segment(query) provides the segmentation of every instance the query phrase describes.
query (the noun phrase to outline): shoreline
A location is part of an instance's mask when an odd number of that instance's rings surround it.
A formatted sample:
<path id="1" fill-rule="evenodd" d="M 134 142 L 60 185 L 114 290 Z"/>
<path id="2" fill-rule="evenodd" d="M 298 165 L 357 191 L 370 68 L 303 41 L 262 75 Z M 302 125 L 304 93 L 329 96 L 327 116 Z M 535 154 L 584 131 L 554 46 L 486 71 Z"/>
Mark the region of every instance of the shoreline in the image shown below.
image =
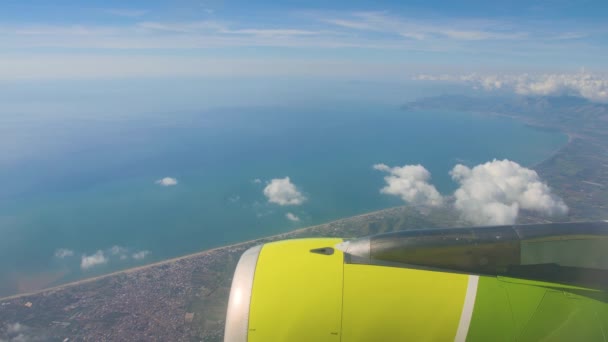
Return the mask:
<path id="1" fill-rule="evenodd" d="M 558 127 L 550 125 L 544 124 L 541 122 L 527 118 L 516 115 L 500 113 L 498 112 L 474 112 L 483 116 L 487 116 L 504 117 L 524 124 L 532 128 L 540 129 L 558 132 L 567 136 L 567 140 L 566 143 L 553 151 L 545 158 L 538 162 L 531 165 L 530 164 L 530 168 L 533 169 L 548 161 L 554 157 L 565 148 L 570 145 L 577 137 L 577 135 L 564 129 L 563 127 Z"/>
<path id="2" fill-rule="evenodd" d="M 315 225 L 299 228 L 286 232 L 245 241 L 217 247 L 196 252 L 135 267 L 125 269 L 101 275 L 83 279 L 42 289 L 35 291 L 16 294 L 4 297 L 0 297 L 0 302 L 4 301 L 17 299 L 23 297 L 42 294 L 46 292 L 61 290 L 65 288 L 75 286 L 92 282 L 106 278 L 122 274 L 126 274 L 153 267 L 175 262 L 181 260 L 203 255 L 211 253 L 215 251 L 236 247 L 269 239 L 280 239 L 284 237 L 288 237 L 293 234 L 310 230 L 323 226 L 333 224 L 345 220 L 360 218 L 371 215 L 377 214 L 400 207 L 392 207 L 346 217 Z"/>
<path id="3" fill-rule="evenodd" d="M 575 135 L 571 133 L 564 131 L 560 130 L 558 131 L 566 135 L 568 139 L 566 143 L 553 151 L 547 157 L 540 161 L 530 166 L 530 168 L 535 170 L 536 168 L 550 160 L 560 153 L 564 149 L 572 144 L 575 138 Z"/>

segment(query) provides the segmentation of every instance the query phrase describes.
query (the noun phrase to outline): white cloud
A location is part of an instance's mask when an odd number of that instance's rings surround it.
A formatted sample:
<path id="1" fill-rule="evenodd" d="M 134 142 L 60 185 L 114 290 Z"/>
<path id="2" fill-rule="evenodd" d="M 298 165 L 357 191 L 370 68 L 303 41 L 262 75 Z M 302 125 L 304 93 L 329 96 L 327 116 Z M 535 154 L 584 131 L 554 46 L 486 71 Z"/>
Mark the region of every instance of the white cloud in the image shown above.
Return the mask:
<path id="1" fill-rule="evenodd" d="M 170 177 L 166 177 L 156 181 L 155 183 L 166 187 L 170 186 L 174 186 L 178 184 L 178 183 L 177 179 Z"/>
<path id="2" fill-rule="evenodd" d="M 108 252 L 106 253 L 114 257 L 118 257 L 120 261 L 121 260 L 125 260 L 128 259 L 129 255 L 128 257 L 129 250 L 128 248 L 117 245 L 115 245 L 105 251 Z"/>
<path id="3" fill-rule="evenodd" d="M 471 169 L 461 164 L 456 165 L 450 173 L 452 178 L 461 185 L 454 194 L 455 200 L 455 208 L 460 211 L 464 219 L 476 224 L 483 224 L 494 225 L 515 223 L 520 209 L 524 209 L 541 213 L 549 216 L 566 214 L 568 209 L 564 202 L 552 193 L 549 187 L 539 179 L 538 174 L 533 170 L 525 168 L 514 162 L 506 160 L 495 160 L 476 166 Z"/>
<path id="4" fill-rule="evenodd" d="M 89 256 L 85 255 L 82 255 L 81 262 L 81 269 L 86 270 L 92 267 L 99 265 L 105 264 L 108 262 L 108 258 L 105 256 L 103 251 L 99 250 L 96 253 Z"/>
<path id="5" fill-rule="evenodd" d="M 263 181 L 259 178 L 255 178 L 253 181 L 254 184 L 261 184 L 262 182 Z"/>
<path id="6" fill-rule="evenodd" d="M 137 24 L 138 27 L 144 29 L 152 31 L 160 31 L 178 33 L 193 33 L 197 32 L 206 31 L 223 32 L 229 30 L 224 23 L 213 21 L 195 21 L 193 22 L 180 22 L 176 23 L 158 22 L 142 22 Z"/>
<path id="7" fill-rule="evenodd" d="M 110 254 L 115 255 L 121 255 L 126 253 L 127 251 L 128 250 L 124 247 L 118 246 L 119 245 L 115 245 L 111 247 L 109 251 L 110 251 Z"/>
<path id="8" fill-rule="evenodd" d="M 150 251 L 146 250 L 142 251 L 140 251 L 132 254 L 133 259 L 138 260 L 142 260 L 146 258 L 146 256 L 150 254 Z"/>
<path id="9" fill-rule="evenodd" d="M 553 95 L 574 95 L 582 97 L 592 101 L 604 102 L 608 102 L 608 78 L 604 75 L 591 74 L 587 72 L 580 72 L 578 73 L 544 74 L 478 74 L 476 73 L 464 75 L 427 75 L 425 74 L 413 76 L 415 80 L 435 81 L 449 81 L 462 82 L 470 84 L 474 87 L 489 90 L 505 89 L 521 95 L 538 95 L 542 96 Z"/>
<path id="10" fill-rule="evenodd" d="M 61 249 L 57 249 L 54 254 L 55 256 L 56 257 L 62 259 L 68 257 L 70 257 L 74 255 L 74 251 L 68 249 L 60 248 Z"/>
<path id="11" fill-rule="evenodd" d="M 9 335 L 16 334 L 20 333 L 28 329 L 27 328 L 27 327 L 18 322 L 14 323 L 8 323 L 6 326 L 6 331 Z"/>
<path id="12" fill-rule="evenodd" d="M 243 35 L 264 36 L 274 37 L 281 36 L 302 36 L 317 35 L 321 32 L 304 30 L 292 29 L 240 29 L 238 30 L 226 30 L 222 33 L 239 34 Z"/>
<path id="13" fill-rule="evenodd" d="M 360 21 L 353 20 L 337 19 L 323 19 L 322 21 L 330 24 L 342 27 L 351 29 L 364 30 L 373 30 L 374 28 L 373 26 L 367 23 Z"/>
<path id="14" fill-rule="evenodd" d="M 390 167 L 384 164 L 377 164 L 372 167 L 377 170 L 389 173 L 384 179 L 388 185 L 381 189 L 381 193 L 386 194 L 393 195 L 401 197 L 403 201 L 414 205 L 441 206 L 443 203 L 443 198 L 433 185 L 428 182 L 432 175 L 421 165 L 406 165 L 402 167 Z"/>
<path id="15" fill-rule="evenodd" d="M 498 23 L 486 20 L 451 20 L 447 19 L 439 20 L 424 20 L 412 17 L 407 18 L 389 15 L 385 12 L 357 12 L 351 14 L 346 18 L 342 17 L 338 18 L 322 18 L 321 21 L 340 27 L 355 30 L 380 32 L 398 35 L 407 38 L 418 40 L 457 40 L 468 41 L 491 40 L 517 40 L 527 37 L 527 33 L 514 31 L 496 30 L 495 28 L 501 26 L 506 26 Z"/>
<path id="16" fill-rule="evenodd" d="M 540 77 L 530 77 L 526 75 L 518 78 L 514 87 L 517 94 L 530 95 L 550 95 L 575 94 L 593 101 L 600 101 L 604 102 L 608 101 L 608 79 L 591 75 L 586 73 L 579 73 L 577 74 L 561 74 L 543 75 Z"/>
<path id="17" fill-rule="evenodd" d="M 487 31 L 469 30 L 462 30 L 444 29 L 439 32 L 447 37 L 459 40 L 471 40 L 469 41 L 478 40 L 512 40 L 523 39 L 528 35 L 525 33 L 503 33 Z"/>
<path id="18" fill-rule="evenodd" d="M 285 215 L 287 219 L 291 221 L 296 222 L 300 221 L 300 218 L 294 214 L 290 212 L 289 212 Z"/>
<path id="19" fill-rule="evenodd" d="M 186 21 L 178 22 L 144 21 L 128 25 L 22 25 L 13 26 L 0 25 L 0 36 L 4 48 L 95 48 L 118 49 L 164 49 L 236 47 L 251 46 L 272 46 L 295 47 L 300 46 L 321 47 L 358 46 L 362 43 L 361 39 L 336 34 L 330 31 L 313 31 L 287 27 L 279 28 L 253 27 L 245 27 L 238 25 L 231 25 L 221 21 L 204 20 L 206 21 Z M 363 44 L 375 44 L 371 39 Z"/>
<path id="20" fill-rule="evenodd" d="M 0 338 L 0 342 L 25 342 L 46 341 L 50 339 L 46 335 L 39 330 L 31 329 L 33 328 L 21 323 L 17 322 L 15 323 L 7 323 L 4 328 L 5 337 L 8 338 L 7 340 Z M 0 331 L 2 330 L 0 327 Z"/>
<path id="21" fill-rule="evenodd" d="M 264 188 L 263 193 L 267 197 L 269 202 L 278 204 L 282 206 L 293 205 L 301 205 L 307 198 L 299 191 L 295 185 L 291 182 L 289 177 L 272 179 L 268 185 Z"/>
<path id="22" fill-rule="evenodd" d="M 553 37 L 554 40 L 575 40 L 585 38 L 589 36 L 590 35 L 586 33 L 572 32 L 562 32 L 564 33 L 560 33 Z"/>

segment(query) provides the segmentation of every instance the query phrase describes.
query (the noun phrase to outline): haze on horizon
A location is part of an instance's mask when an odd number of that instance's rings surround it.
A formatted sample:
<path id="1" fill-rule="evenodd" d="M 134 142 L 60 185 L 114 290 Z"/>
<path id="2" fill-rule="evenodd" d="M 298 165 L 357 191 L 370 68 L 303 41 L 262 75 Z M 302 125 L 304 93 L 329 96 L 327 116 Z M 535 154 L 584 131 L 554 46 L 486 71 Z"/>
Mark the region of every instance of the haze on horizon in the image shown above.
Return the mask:
<path id="1" fill-rule="evenodd" d="M 453 90 L 456 85 L 480 94 L 573 95 L 600 102 L 608 102 L 608 71 L 604 59 L 608 52 L 607 6 L 601 1 L 511 1 L 498 3 L 478 1 L 453 2 L 437 0 L 422 2 L 376 1 L 311 1 L 300 4 L 266 1 L 136 1 L 127 3 L 115 0 L 82 3 L 66 0 L 49 3 L 41 0 L 4 2 L 0 14 L 0 100 L 3 104 L 3 115 L 36 114 L 37 119 L 51 120 L 55 117 L 93 117 L 97 119 L 119 115 L 148 115 L 161 112 L 190 111 L 208 108 L 260 105 L 303 105 L 301 93 L 332 103 L 337 97 L 354 101 L 361 97 L 398 105 L 404 101 Z M 338 82 L 361 82 L 390 84 L 394 90 L 368 88 L 355 96 Z M 413 84 L 406 91 L 399 84 Z"/>

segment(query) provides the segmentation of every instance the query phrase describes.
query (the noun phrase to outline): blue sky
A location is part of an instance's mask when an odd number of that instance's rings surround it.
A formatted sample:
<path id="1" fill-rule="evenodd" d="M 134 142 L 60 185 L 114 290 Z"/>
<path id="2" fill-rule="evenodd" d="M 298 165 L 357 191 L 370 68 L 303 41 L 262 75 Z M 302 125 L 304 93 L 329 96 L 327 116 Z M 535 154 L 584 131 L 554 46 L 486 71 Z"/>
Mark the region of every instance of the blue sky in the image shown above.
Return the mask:
<path id="1" fill-rule="evenodd" d="M 211 76 L 215 77 L 258 76 L 346 77 L 405 78 L 417 73 L 472 72 L 570 72 L 582 69 L 606 72 L 605 57 L 608 51 L 608 3 L 604 1 L 337 1 L 151 1 L 8 1 L 0 3 L 0 80 L 25 79 L 88 79 L 93 78 Z"/>

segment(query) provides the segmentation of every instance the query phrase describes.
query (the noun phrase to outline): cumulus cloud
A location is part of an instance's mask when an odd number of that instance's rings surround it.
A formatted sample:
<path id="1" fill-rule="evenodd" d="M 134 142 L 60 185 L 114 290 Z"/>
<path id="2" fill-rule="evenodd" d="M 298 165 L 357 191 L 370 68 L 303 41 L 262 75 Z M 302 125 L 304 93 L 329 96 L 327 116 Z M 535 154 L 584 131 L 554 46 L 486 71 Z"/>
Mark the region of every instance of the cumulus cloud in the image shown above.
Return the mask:
<path id="1" fill-rule="evenodd" d="M 405 202 L 416 205 L 439 206 L 443 205 L 443 198 L 433 185 L 428 182 L 431 177 L 431 173 L 421 165 L 406 165 L 402 167 L 390 167 L 384 164 L 377 164 L 372 167 L 380 171 L 387 172 L 389 175 L 384 178 L 387 185 L 379 191 L 384 194 L 399 196 Z"/>
<path id="2" fill-rule="evenodd" d="M 36 341 L 40 341 L 44 340 L 42 336 L 35 336 L 31 328 L 19 322 L 13 323 L 7 323 L 4 327 L 5 336 L 9 339 L 7 340 L 0 338 L 0 342 L 17 342 Z"/>
<path id="3" fill-rule="evenodd" d="M 300 221 L 300 218 L 294 214 L 290 212 L 289 212 L 285 215 L 287 219 L 291 221 L 296 222 Z"/>
<path id="4" fill-rule="evenodd" d="M 301 205 L 307 198 L 299 191 L 295 185 L 291 182 L 289 177 L 282 178 L 272 179 L 264 189 L 263 192 L 267 198 L 269 202 L 278 204 L 282 206 L 293 205 Z"/>
<path id="5" fill-rule="evenodd" d="M 17 322 L 13 323 L 8 323 L 4 325 L 4 331 L 0 325 L 0 334 L 3 334 L 6 339 L 0 338 L 0 342 L 29 342 L 48 341 L 49 338 L 43 330 L 33 328 L 22 323 Z"/>
<path id="6" fill-rule="evenodd" d="M 165 177 L 156 181 L 155 183 L 166 187 L 170 186 L 174 186 L 178 184 L 178 182 L 176 178 L 169 177 Z"/>
<path id="7" fill-rule="evenodd" d="M 454 194 L 455 201 L 453 206 L 460 211 L 464 219 L 476 224 L 515 224 L 520 208 L 541 213 L 549 216 L 566 214 L 568 209 L 564 202 L 552 193 L 549 187 L 539 179 L 538 174 L 533 170 L 525 168 L 514 162 L 506 160 L 495 160 L 470 168 L 461 164 L 456 165 L 450 173 L 453 179 L 461 185 Z"/>
<path id="8" fill-rule="evenodd" d="M 110 253 L 113 255 L 120 255 L 126 253 L 127 249 L 123 247 L 116 245 L 115 245 L 110 248 Z"/>
<path id="9" fill-rule="evenodd" d="M 81 262 L 81 269 L 86 270 L 92 267 L 100 265 L 105 264 L 108 262 L 108 258 L 105 256 L 103 251 L 99 250 L 97 252 L 89 256 L 86 255 L 82 255 Z"/>
<path id="10" fill-rule="evenodd" d="M 475 73 L 466 75 L 451 75 L 447 74 L 439 75 L 415 75 L 414 80 L 435 81 L 447 81 L 464 82 L 471 85 L 476 88 L 481 88 L 487 90 L 507 89 L 521 95 L 537 95 L 541 96 L 554 95 L 573 95 L 582 97 L 592 101 L 601 102 L 608 102 L 608 77 L 600 75 L 596 75 L 585 72 L 578 73 L 546 74 L 479 74 Z"/>
<path id="11" fill-rule="evenodd" d="M 60 248 L 61 249 L 57 249 L 54 254 L 55 256 L 56 257 L 62 259 L 73 256 L 74 255 L 74 251 L 68 249 Z"/>
<path id="12" fill-rule="evenodd" d="M 9 334 L 17 334 L 27 330 L 27 327 L 24 325 L 18 322 L 14 323 L 10 323 L 6 325 L 6 332 Z"/>
<path id="13" fill-rule="evenodd" d="M 254 184 L 261 184 L 262 182 L 263 181 L 259 178 L 255 178 L 253 181 Z"/>
<path id="14" fill-rule="evenodd" d="M 82 256 L 81 263 L 81 269 L 85 270 L 98 265 L 104 264 L 118 260 L 127 260 L 131 258 L 135 260 L 142 260 L 146 258 L 151 252 L 147 250 L 138 251 L 133 249 L 117 245 L 111 247 L 104 250 L 98 250 L 95 254 L 88 256 L 86 254 Z"/>
<path id="15" fill-rule="evenodd" d="M 119 257 L 120 260 L 126 260 L 128 257 L 127 252 L 128 254 L 128 249 L 124 247 L 116 245 L 114 245 L 106 252 L 111 255 L 115 257 Z"/>
<path id="16" fill-rule="evenodd" d="M 133 259 L 138 260 L 142 260 L 146 258 L 150 253 L 151 252 L 147 250 L 143 250 L 132 254 Z"/>

